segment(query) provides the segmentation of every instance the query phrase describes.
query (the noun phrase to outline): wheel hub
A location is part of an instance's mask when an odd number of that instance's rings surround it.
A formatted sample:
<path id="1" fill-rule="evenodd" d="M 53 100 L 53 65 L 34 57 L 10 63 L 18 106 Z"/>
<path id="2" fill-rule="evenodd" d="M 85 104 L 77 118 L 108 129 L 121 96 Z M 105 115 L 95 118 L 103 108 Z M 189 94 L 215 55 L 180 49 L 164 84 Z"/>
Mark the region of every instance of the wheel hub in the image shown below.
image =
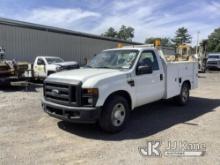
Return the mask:
<path id="1" fill-rule="evenodd" d="M 113 108 L 112 117 L 112 123 L 114 126 L 118 126 L 122 125 L 125 119 L 126 113 L 124 105 L 121 103 L 116 104 Z"/>

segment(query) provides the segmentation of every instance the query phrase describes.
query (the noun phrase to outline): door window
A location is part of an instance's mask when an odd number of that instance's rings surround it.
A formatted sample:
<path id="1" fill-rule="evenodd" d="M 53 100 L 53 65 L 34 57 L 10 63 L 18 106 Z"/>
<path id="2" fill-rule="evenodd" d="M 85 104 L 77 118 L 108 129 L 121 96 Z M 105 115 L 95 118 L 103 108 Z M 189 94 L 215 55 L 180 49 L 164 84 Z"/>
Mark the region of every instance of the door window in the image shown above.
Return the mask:
<path id="1" fill-rule="evenodd" d="M 45 65 L 45 63 L 43 59 L 39 58 L 37 62 L 37 65 Z"/>
<path id="2" fill-rule="evenodd" d="M 138 65 L 139 66 L 147 66 L 145 65 L 150 66 L 152 66 L 152 69 L 155 70 L 159 70 L 159 67 L 158 62 L 156 58 L 156 56 L 153 51 L 143 51 L 139 60 Z"/>

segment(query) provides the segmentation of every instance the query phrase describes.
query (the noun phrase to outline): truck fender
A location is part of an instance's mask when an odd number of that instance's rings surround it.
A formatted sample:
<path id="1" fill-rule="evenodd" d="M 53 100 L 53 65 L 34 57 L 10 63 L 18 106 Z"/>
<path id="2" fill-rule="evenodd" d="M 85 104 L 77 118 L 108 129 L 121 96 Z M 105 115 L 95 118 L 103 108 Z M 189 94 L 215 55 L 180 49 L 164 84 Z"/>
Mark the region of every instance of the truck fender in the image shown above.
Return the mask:
<path id="1" fill-rule="evenodd" d="M 128 91 L 124 90 L 116 90 L 118 91 L 114 91 L 109 94 L 104 97 L 106 98 L 103 98 L 101 102 L 100 100 L 98 104 L 104 106 L 108 100 L 112 98 L 113 96 L 118 95 L 124 97 L 128 102 L 131 110 L 135 109 L 134 108 L 134 100 L 135 100 Z"/>

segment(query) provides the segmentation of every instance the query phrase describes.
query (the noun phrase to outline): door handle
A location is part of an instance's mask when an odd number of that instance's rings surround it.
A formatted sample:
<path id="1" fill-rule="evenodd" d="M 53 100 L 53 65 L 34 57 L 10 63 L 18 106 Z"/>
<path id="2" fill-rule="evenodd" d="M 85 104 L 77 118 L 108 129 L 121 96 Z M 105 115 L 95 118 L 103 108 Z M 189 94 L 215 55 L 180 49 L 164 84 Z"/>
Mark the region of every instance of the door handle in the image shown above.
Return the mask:
<path id="1" fill-rule="evenodd" d="M 163 74 L 160 74 L 160 81 L 164 80 L 163 79 Z"/>
<path id="2" fill-rule="evenodd" d="M 135 86 L 135 84 L 134 80 L 128 80 L 127 82 L 131 87 Z"/>

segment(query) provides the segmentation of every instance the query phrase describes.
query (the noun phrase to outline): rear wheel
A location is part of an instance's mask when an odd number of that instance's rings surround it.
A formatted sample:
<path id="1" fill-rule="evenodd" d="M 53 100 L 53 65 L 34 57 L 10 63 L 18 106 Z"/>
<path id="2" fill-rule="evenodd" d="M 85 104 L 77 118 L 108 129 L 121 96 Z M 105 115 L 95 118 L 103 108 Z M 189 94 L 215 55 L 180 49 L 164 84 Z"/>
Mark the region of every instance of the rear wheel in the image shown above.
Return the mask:
<path id="1" fill-rule="evenodd" d="M 184 82 L 181 89 L 180 95 L 176 96 L 175 99 L 175 101 L 179 104 L 177 105 L 181 105 L 182 106 L 187 104 L 189 100 L 190 88 L 188 83 Z"/>
<path id="2" fill-rule="evenodd" d="M 102 129 L 107 132 L 111 132 L 112 133 L 121 131 L 125 126 L 129 117 L 130 112 L 130 108 L 128 103 L 126 99 L 124 97 L 118 96 L 114 96 L 107 100 L 107 102 L 104 106 L 101 116 L 99 120 L 99 124 Z"/>

